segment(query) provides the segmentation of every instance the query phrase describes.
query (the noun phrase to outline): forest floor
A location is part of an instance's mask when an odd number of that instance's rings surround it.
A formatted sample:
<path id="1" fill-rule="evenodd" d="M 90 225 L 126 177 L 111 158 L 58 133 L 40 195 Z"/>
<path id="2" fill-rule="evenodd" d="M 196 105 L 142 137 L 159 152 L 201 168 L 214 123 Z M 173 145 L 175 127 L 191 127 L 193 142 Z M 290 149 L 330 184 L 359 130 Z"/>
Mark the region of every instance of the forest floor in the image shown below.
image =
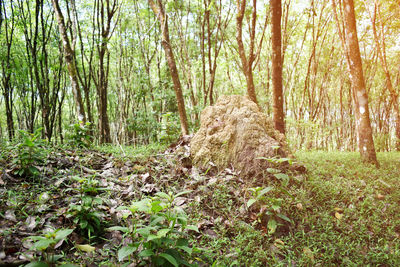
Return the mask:
<path id="1" fill-rule="evenodd" d="M 227 169 L 219 173 L 212 169 L 201 171 L 181 161 L 187 156 L 185 150 L 178 153 L 164 152 L 165 147 L 153 146 L 139 148 L 101 147 L 96 149 L 46 148 L 27 149 L 30 160 L 21 161 L 21 147 L 4 146 L 0 152 L 0 267 L 32 263 L 28 266 L 46 266 L 50 265 L 81 266 L 195 265 L 202 266 L 366 266 L 400 266 L 400 153 L 377 153 L 381 165 L 379 169 L 360 162 L 358 153 L 338 152 L 296 152 L 296 160 L 307 167 L 306 174 L 279 173 L 269 169 L 270 176 L 245 181 L 233 170 Z M 45 160 L 39 163 L 40 153 L 46 153 Z M 25 172 L 17 176 L 23 166 Z"/>

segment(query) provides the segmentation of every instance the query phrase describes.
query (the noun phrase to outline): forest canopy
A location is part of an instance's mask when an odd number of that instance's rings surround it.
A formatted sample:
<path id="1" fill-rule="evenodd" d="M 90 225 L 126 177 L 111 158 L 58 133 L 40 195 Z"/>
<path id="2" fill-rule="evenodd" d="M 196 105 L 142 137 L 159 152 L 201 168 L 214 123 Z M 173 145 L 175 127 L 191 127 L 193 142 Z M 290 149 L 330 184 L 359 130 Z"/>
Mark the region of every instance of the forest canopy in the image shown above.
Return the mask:
<path id="1" fill-rule="evenodd" d="M 124 1 L 112 0 L 78 1 L 48 0 L 18 0 L 1 2 L 0 55 L 1 59 L 0 84 L 0 139 L 4 141 L 18 136 L 18 130 L 32 132 L 41 127 L 42 137 L 55 143 L 64 142 L 73 131 L 73 124 L 90 123 L 89 130 L 96 143 L 114 143 L 133 145 L 173 141 L 181 134 L 179 109 L 183 109 L 187 115 L 187 127 L 191 133 L 198 129 L 201 109 L 215 102 L 219 95 L 247 94 L 257 100 L 260 107 L 269 116 L 273 116 L 273 58 L 272 17 L 270 1 L 232 1 L 212 0 L 190 1 Z M 288 0 L 281 2 L 281 45 L 283 109 L 287 141 L 292 148 L 357 150 L 356 114 L 353 104 L 352 82 L 345 49 L 346 25 L 344 4 L 340 1 L 318 0 L 303 1 Z M 372 130 L 377 152 L 397 149 L 396 133 L 399 122 L 398 91 L 400 79 L 399 59 L 400 7 L 396 1 L 355 1 L 355 10 L 359 46 L 369 107 Z M 174 92 L 174 74 L 180 83 L 183 104 Z M 169 66 L 167 52 L 174 57 L 176 72 Z M 248 74 L 250 70 L 255 95 L 250 94 Z M 240 42 L 238 35 L 238 18 L 242 11 Z M 160 24 L 158 11 L 162 11 L 164 22 Z M 168 42 L 165 41 L 165 29 L 168 35 Z"/>

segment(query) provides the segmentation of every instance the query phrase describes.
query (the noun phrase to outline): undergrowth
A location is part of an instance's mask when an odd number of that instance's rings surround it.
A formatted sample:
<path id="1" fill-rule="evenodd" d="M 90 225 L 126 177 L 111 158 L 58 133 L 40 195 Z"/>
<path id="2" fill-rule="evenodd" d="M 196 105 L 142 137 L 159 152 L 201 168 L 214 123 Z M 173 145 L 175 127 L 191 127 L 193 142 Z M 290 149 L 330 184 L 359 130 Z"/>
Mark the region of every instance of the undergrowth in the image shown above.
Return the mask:
<path id="1" fill-rule="evenodd" d="M 108 146 L 74 151 L 43 147 L 49 155 L 45 162 L 28 162 L 40 172 L 35 180 L 12 175 L 22 166 L 13 164 L 18 155 L 13 147 L 6 147 L 1 151 L 0 160 L 5 166 L 0 170 L 3 186 L 0 190 L 0 239 L 3 245 L 0 255 L 6 255 L 5 259 L 48 260 L 47 255 L 61 255 L 57 262 L 85 265 L 112 266 L 131 263 L 160 265 L 225 266 L 400 266 L 400 215 L 398 208 L 400 201 L 400 152 L 377 153 L 381 165 L 379 169 L 361 162 L 358 153 L 336 152 L 297 152 L 296 160 L 307 167 L 307 174 L 281 173 L 273 169 L 267 170 L 271 175 L 263 178 L 243 179 L 231 169 L 220 173 L 203 172 L 182 166 L 174 157 L 163 153 L 165 145 L 153 145 L 142 147 L 128 147 Z M 49 239 L 43 234 L 48 227 L 58 231 L 63 228 L 75 230 L 59 240 Z M 49 247 L 41 247 L 35 242 L 48 239 Z M 131 213 L 126 213 L 126 208 L 120 207 L 131 207 Z"/>

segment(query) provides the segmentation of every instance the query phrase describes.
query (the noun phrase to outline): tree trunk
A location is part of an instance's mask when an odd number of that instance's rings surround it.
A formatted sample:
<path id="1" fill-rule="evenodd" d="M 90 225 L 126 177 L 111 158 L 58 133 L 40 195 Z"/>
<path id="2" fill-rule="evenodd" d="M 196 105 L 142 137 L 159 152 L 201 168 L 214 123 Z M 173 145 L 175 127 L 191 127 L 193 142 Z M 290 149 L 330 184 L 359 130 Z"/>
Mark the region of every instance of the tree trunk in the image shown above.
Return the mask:
<path id="1" fill-rule="evenodd" d="M 181 130 L 183 135 L 189 135 L 187 118 L 184 101 L 181 85 L 178 72 L 169 37 L 169 33 L 167 17 L 164 10 L 161 0 L 157 0 L 157 6 L 153 0 L 149 0 L 149 4 L 157 17 L 161 25 L 161 29 L 163 37 L 162 43 L 163 49 L 164 47 L 166 57 L 172 78 L 174 86 L 177 102 L 178 110 L 180 118 L 181 126 Z"/>
<path id="2" fill-rule="evenodd" d="M 356 126 L 358 134 L 358 145 L 362 160 L 366 162 L 372 163 L 378 166 L 379 164 L 377 160 L 372 134 L 372 131 L 369 114 L 368 97 L 366 92 L 359 46 L 357 35 L 354 5 L 353 0 L 343 0 L 344 8 L 344 14 L 346 33 L 346 41 L 349 53 L 350 66 L 349 66 L 354 98 L 354 103 L 357 116 Z"/>
<path id="3" fill-rule="evenodd" d="M 285 127 L 283 107 L 283 101 L 282 74 L 282 64 L 281 41 L 281 19 L 282 11 L 281 0 L 272 0 L 270 5 L 271 11 L 271 26 L 272 34 L 271 32 L 272 46 L 272 76 L 273 98 L 273 118 L 275 129 L 285 135 Z"/>
<path id="4" fill-rule="evenodd" d="M 384 37 L 383 25 L 379 5 L 376 0 L 375 1 L 374 8 L 374 12 L 372 18 L 372 27 L 373 31 L 374 39 L 376 46 L 378 57 L 381 62 L 383 70 L 385 74 L 386 82 L 386 87 L 391 95 L 394 112 L 395 124 L 396 150 L 400 152 L 400 120 L 399 99 L 398 92 L 394 89 L 389 68 L 387 63 L 386 54 L 385 35 Z M 380 33 L 380 40 L 379 40 L 377 31 L 376 26 L 376 18 L 378 14 Z"/>
<path id="5" fill-rule="evenodd" d="M 255 57 L 254 52 L 255 25 L 256 19 L 256 2 L 257 1 L 253 0 L 252 25 L 251 24 L 250 40 L 250 45 L 249 58 L 246 57 L 246 55 L 242 38 L 242 31 L 243 21 L 245 10 L 246 4 L 246 0 L 237 0 L 238 13 L 236 19 L 236 37 L 238 45 L 238 50 L 239 54 L 242 64 L 242 68 L 245 75 L 247 87 L 247 92 L 250 99 L 258 105 L 253 78 L 252 65 L 254 61 Z"/>
<path id="6" fill-rule="evenodd" d="M 64 18 L 60 8 L 58 0 L 52 0 L 52 4 L 54 9 L 58 24 L 61 38 L 63 42 L 64 51 L 64 55 L 67 65 L 68 72 L 70 77 L 72 90 L 76 104 L 76 109 L 78 117 L 79 122 L 84 123 L 86 122 L 85 110 L 84 107 L 78 81 L 77 71 L 74 59 L 74 52 L 70 45 L 70 41 L 67 34 Z"/>
<path id="7" fill-rule="evenodd" d="M 6 55 L 1 62 L 3 95 L 5 101 L 6 115 L 7 129 L 9 141 L 13 139 L 15 134 L 14 132 L 13 109 L 13 86 L 11 83 L 11 77 L 12 73 L 11 68 L 11 60 L 12 62 L 11 50 L 13 43 L 14 31 L 15 27 L 14 16 L 14 11 L 12 3 L 10 3 L 11 13 L 8 17 L 6 13 L 7 11 L 4 1 L 3 3 L 0 3 L 0 32 L 2 28 L 3 16 L 4 11 L 5 23 L 5 29 L 4 27 L 5 35 L 5 42 L 7 49 Z M 12 20 L 9 22 L 10 18 Z"/>

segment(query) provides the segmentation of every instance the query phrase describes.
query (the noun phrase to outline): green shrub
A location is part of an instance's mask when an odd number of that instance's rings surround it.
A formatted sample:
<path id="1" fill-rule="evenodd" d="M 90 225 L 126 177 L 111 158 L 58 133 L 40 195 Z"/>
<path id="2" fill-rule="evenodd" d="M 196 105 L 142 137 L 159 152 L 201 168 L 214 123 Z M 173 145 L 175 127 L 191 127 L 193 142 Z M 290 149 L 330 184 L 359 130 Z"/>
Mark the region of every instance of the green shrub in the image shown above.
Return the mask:
<path id="1" fill-rule="evenodd" d="M 15 174 L 21 176 L 30 177 L 28 176 L 36 177 L 41 173 L 37 167 L 37 165 L 44 162 L 46 150 L 41 146 L 42 142 L 39 137 L 41 133 L 42 128 L 38 128 L 33 134 L 22 130 L 19 131 L 21 136 L 21 141 L 16 145 L 15 150 L 17 151 L 17 155 L 13 162 L 16 166 L 16 170 Z"/>
<path id="2" fill-rule="evenodd" d="M 127 210 L 131 213 L 125 218 L 127 219 L 131 216 L 131 225 L 127 227 L 116 226 L 108 229 L 111 230 L 116 230 L 124 232 L 125 236 L 129 236 L 133 242 L 119 249 L 118 254 L 119 261 L 123 261 L 127 257 L 132 261 L 143 264 L 150 264 L 154 266 L 177 266 L 181 265 L 192 266 L 188 261 L 194 249 L 190 247 L 187 231 L 189 230 L 198 231 L 197 227 L 192 225 L 187 224 L 188 219 L 184 211 L 173 205 L 174 198 L 180 196 L 189 192 L 187 191 L 173 195 L 172 193 L 168 194 L 161 192 L 157 193 L 155 197 L 151 198 L 147 198 L 132 203 L 131 207 L 120 207 L 119 210 Z M 149 220 L 146 221 L 140 220 L 143 215 Z"/>

